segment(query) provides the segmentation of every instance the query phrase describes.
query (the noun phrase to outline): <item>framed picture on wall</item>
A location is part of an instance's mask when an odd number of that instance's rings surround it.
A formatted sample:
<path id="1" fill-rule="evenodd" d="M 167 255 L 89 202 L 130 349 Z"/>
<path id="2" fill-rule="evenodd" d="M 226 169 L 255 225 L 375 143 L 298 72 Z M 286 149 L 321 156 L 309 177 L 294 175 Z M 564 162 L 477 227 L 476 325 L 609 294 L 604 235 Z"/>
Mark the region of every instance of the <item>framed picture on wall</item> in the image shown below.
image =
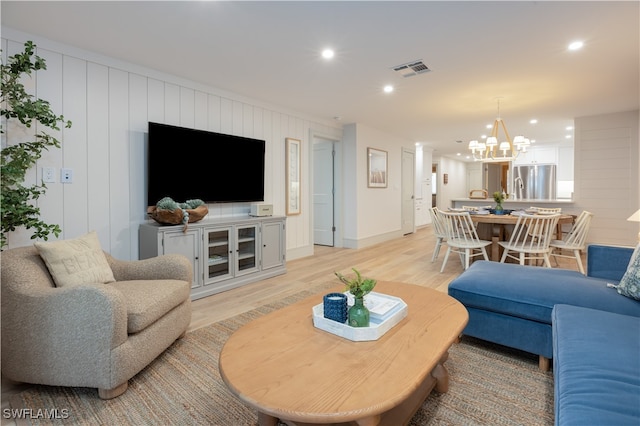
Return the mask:
<path id="1" fill-rule="evenodd" d="M 367 169 L 368 177 L 368 187 L 373 188 L 387 188 L 387 172 L 388 156 L 387 151 L 380 150 L 372 148 L 367 148 L 368 165 Z"/>
<path id="2" fill-rule="evenodd" d="M 300 200 L 301 202 L 301 174 L 300 165 L 301 141 L 296 139 L 286 138 L 286 202 L 286 215 L 297 215 L 301 213 Z"/>

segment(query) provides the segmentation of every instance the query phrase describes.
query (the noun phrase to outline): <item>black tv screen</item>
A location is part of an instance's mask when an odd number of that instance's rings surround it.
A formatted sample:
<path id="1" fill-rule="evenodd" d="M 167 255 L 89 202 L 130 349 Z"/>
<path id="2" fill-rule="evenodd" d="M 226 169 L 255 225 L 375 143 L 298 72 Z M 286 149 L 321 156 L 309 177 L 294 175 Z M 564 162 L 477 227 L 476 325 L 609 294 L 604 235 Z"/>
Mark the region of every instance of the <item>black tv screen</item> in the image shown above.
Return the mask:
<path id="1" fill-rule="evenodd" d="M 147 205 L 152 206 L 165 197 L 169 197 L 178 203 L 193 199 L 200 199 L 207 203 L 250 202 L 264 200 L 265 140 L 261 140 L 149 122 L 147 178 L 148 189 L 147 196 Z"/>

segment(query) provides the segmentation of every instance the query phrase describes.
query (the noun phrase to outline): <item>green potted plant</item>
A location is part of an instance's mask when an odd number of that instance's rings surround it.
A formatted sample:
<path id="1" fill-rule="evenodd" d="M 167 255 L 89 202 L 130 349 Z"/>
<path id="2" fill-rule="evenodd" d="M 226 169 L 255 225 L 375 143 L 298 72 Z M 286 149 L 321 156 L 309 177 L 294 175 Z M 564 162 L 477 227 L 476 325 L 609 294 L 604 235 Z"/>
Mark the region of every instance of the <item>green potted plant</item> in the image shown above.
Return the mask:
<path id="1" fill-rule="evenodd" d="M 23 127 L 30 128 L 34 122 L 38 124 L 39 131 L 33 135 L 33 140 L 10 144 L 4 142 L 1 151 L 0 189 L 1 221 L 0 250 L 7 246 L 7 234 L 21 226 L 34 230 L 31 239 L 41 238 L 47 241 L 49 234 L 60 235 L 61 229 L 57 224 L 48 224 L 40 219 L 40 211 L 34 202 L 47 191 L 44 182 L 25 186 L 25 176 L 27 171 L 34 166 L 44 151 L 52 147 L 59 148 L 61 142 L 41 129 L 46 128 L 58 131 L 61 123 L 67 128 L 71 127 L 71 122 L 53 113 L 48 102 L 27 93 L 21 81 L 26 77 L 30 77 L 33 71 L 46 70 L 45 60 L 34 54 L 35 46 L 30 40 L 24 46 L 24 51 L 9 57 L 6 64 L 1 64 L 1 105 L 0 114 L 7 120 L 17 120 Z M 0 133 L 5 133 L 5 129 L 0 126 Z"/>
<path id="2" fill-rule="evenodd" d="M 345 284 L 346 288 L 354 297 L 355 302 L 348 312 L 348 324 L 353 327 L 369 327 L 370 312 L 364 305 L 364 296 L 373 290 L 377 282 L 377 280 L 369 278 L 363 278 L 359 272 L 354 268 L 351 269 L 355 272 L 355 277 L 351 278 L 348 278 L 338 272 L 335 273 L 339 280 Z"/>
<path id="3" fill-rule="evenodd" d="M 495 200 L 496 204 L 496 205 L 494 209 L 496 215 L 500 215 L 504 214 L 504 210 L 502 204 L 504 202 L 504 198 L 503 193 L 497 191 L 493 193 L 494 202 Z"/>

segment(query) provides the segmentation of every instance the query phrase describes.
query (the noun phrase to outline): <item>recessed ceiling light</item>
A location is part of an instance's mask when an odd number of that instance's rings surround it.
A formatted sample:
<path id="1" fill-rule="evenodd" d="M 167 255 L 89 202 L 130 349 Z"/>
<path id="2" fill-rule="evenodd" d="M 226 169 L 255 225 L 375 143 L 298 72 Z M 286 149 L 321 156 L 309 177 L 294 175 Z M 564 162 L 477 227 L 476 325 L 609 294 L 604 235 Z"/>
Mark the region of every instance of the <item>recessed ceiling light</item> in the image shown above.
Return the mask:
<path id="1" fill-rule="evenodd" d="M 489 129 L 493 128 L 493 124 L 488 124 L 487 123 L 486 128 Z"/>
<path id="2" fill-rule="evenodd" d="M 568 47 L 569 50 L 578 50 L 582 48 L 584 44 L 582 41 L 575 41 L 571 43 L 570 43 Z"/>
<path id="3" fill-rule="evenodd" d="M 569 130 L 573 130 L 573 126 L 568 126 L 567 125 L 566 130 L 571 131 Z"/>
<path id="4" fill-rule="evenodd" d="M 531 119 L 530 122 L 530 124 L 537 124 L 538 122 L 538 120 L 536 119 Z"/>
<path id="5" fill-rule="evenodd" d="M 573 137 L 570 135 L 566 135 L 565 137 L 566 139 L 570 139 Z"/>
<path id="6" fill-rule="evenodd" d="M 383 89 L 385 93 L 390 93 L 394 91 L 394 87 L 391 85 L 385 85 Z"/>
<path id="7" fill-rule="evenodd" d="M 335 53 L 332 49 L 327 48 L 322 51 L 322 57 L 326 59 L 331 59 L 334 57 Z"/>

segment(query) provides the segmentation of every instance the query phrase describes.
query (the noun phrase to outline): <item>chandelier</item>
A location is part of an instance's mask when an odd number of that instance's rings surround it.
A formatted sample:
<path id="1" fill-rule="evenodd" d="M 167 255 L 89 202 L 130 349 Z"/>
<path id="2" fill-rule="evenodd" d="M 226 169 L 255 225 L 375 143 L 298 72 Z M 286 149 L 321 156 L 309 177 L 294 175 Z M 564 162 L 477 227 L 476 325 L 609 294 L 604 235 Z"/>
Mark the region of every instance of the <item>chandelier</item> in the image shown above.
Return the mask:
<path id="1" fill-rule="evenodd" d="M 526 153 L 526 149 L 530 144 L 530 140 L 520 135 L 516 136 L 512 141 L 504 123 L 500 116 L 500 104 L 498 98 L 498 114 L 493 126 L 490 136 L 486 138 L 486 142 L 480 142 L 477 140 L 470 141 L 468 147 L 471 151 L 474 161 L 491 162 L 501 162 L 512 161 L 516 159 L 520 153 Z M 504 133 L 506 139 L 498 144 L 498 133 L 500 125 Z"/>

